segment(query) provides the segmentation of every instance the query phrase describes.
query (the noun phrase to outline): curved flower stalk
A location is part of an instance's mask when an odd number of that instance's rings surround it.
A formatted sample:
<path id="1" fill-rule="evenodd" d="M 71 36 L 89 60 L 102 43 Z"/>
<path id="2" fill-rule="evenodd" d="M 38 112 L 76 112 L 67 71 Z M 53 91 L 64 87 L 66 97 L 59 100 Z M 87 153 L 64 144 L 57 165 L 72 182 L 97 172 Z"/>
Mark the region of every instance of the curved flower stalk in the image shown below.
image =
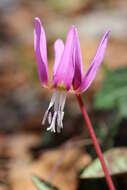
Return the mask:
<path id="1" fill-rule="evenodd" d="M 50 130 L 53 132 L 60 132 L 63 127 L 64 107 L 67 93 L 69 92 L 77 94 L 80 94 L 84 92 L 88 89 L 95 77 L 99 67 L 102 62 L 106 48 L 108 40 L 109 34 L 109 30 L 104 34 L 94 57 L 88 69 L 84 75 L 83 70 L 82 59 L 79 40 L 78 33 L 76 27 L 72 26 L 69 31 L 66 39 L 65 46 L 61 39 L 57 39 L 54 44 L 54 49 L 55 57 L 53 71 L 53 77 L 52 85 L 49 84 L 48 75 L 48 71 L 47 50 L 46 37 L 44 29 L 39 18 L 35 18 L 34 41 L 34 46 L 36 57 L 38 67 L 38 71 L 40 80 L 43 87 L 47 87 L 55 90 L 52 97 L 48 108 L 45 113 L 42 122 L 43 125 L 47 118 L 48 120 L 49 126 L 46 130 Z"/>

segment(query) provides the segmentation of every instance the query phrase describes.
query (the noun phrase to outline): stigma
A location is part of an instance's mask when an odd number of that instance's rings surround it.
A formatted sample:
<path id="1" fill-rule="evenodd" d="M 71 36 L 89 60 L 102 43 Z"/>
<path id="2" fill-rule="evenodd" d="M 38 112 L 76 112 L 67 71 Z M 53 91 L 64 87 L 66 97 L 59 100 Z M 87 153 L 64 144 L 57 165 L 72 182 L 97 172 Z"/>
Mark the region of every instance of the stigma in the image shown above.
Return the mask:
<path id="1" fill-rule="evenodd" d="M 55 133 L 56 132 L 61 132 L 61 130 L 63 127 L 63 121 L 64 113 L 64 109 L 66 98 L 66 92 L 61 90 L 56 90 L 53 94 L 50 102 L 48 108 L 45 113 L 42 121 L 42 125 L 44 125 L 46 121 L 47 120 L 48 120 L 49 126 L 47 129 L 47 130 Z"/>

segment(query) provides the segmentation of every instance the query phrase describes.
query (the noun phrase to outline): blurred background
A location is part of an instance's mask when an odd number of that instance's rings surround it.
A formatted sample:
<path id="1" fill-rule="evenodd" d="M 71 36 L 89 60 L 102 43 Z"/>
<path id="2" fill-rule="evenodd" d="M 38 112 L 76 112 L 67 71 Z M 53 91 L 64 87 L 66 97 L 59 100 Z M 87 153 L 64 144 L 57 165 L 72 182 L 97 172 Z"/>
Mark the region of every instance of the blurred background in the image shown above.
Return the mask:
<path id="1" fill-rule="evenodd" d="M 92 183 L 95 190 L 108 189 L 103 178 L 103 171 L 100 175 L 100 168 L 97 172 L 95 166 L 91 165 L 96 158 L 96 154 L 74 95 L 68 95 L 65 107 L 64 128 L 61 134 L 57 134 L 46 132 L 47 124 L 41 127 L 41 122 L 45 111 L 48 106 L 52 92 L 42 88 L 38 77 L 37 68 L 33 44 L 34 17 L 38 16 L 41 20 L 45 29 L 47 38 L 49 73 L 52 74 L 52 67 L 54 60 L 53 43 L 58 38 L 65 40 L 68 31 L 71 25 L 75 25 L 78 30 L 80 39 L 84 68 L 84 74 L 94 56 L 98 45 L 101 38 L 107 29 L 111 31 L 109 41 L 104 60 L 94 81 L 88 91 L 82 95 L 84 101 L 92 121 L 97 137 L 104 152 L 109 151 L 109 168 L 118 189 L 127 189 L 126 173 L 127 173 L 127 95 L 127 0 L 71 0 L 67 1 L 63 0 L 39 0 L 35 1 L 15 0 L 0 0 L 0 190 L 20 190 L 27 189 L 36 190 L 39 182 L 44 190 L 46 184 L 48 189 L 70 190 L 85 189 L 93 188 Z M 89 167 L 92 168 L 92 174 L 85 169 Z M 36 175 L 32 180 L 32 175 Z M 121 161 L 121 155 L 124 160 Z M 45 182 L 49 181 L 50 185 Z"/>

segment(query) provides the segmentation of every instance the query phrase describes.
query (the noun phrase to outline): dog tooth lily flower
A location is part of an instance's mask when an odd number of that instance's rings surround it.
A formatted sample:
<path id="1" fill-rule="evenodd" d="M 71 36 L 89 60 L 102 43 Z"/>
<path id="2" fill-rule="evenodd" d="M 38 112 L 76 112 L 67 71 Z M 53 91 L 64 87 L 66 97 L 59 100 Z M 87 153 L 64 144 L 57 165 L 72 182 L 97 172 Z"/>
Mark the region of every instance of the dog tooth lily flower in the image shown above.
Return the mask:
<path id="1" fill-rule="evenodd" d="M 49 85 L 48 74 L 47 48 L 45 31 L 41 23 L 40 19 L 36 17 L 35 19 L 34 40 L 34 46 L 36 57 L 38 68 L 39 77 L 41 82 L 42 86 L 54 89 L 54 92 L 50 102 L 49 106 L 44 115 L 42 123 L 43 125 L 48 118 L 49 127 L 46 129 L 48 130 L 60 132 L 63 127 L 64 107 L 67 93 L 70 92 L 78 94 L 85 92 L 91 84 L 95 77 L 98 69 L 103 59 L 107 44 L 109 33 L 109 31 L 106 32 L 103 37 L 97 50 L 94 58 L 87 71 L 85 75 L 83 73 L 82 57 L 81 54 L 79 39 L 76 27 L 74 26 L 71 27 L 68 33 L 65 45 L 61 39 L 57 39 L 54 44 L 54 48 L 55 58 L 53 70 L 53 86 Z"/>
<path id="2" fill-rule="evenodd" d="M 98 142 L 91 122 L 84 105 L 82 100 L 80 94 L 86 91 L 91 84 L 95 77 L 98 69 L 103 59 L 107 44 L 109 35 L 109 31 L 106 32 L 103 37 L 97 50 L 94 58 L 87 71 L 85 75 L 83 75 L 83 70 L 81 53 L 79 40 L 77 31 L 74 26 L 71 27 L 67 36 L 65 46 L 61 39 L 56 40 L 55 45 L 54 43 L 55 58 L 53 70 L 53 86 L 49 85 L 48 74 L 47 50 L 46 43 L 46 37 L 45 32 L 39 18 L 35 18 L 34 42 L 34 45 L 36 56 L 38 67 L 39 77 L 43 87 L 50 87 L 54 89 L 55 91 L 52 97 L 48 108 L 45 113 L 42 123 L 43 125 L 48 117 L 49 127 L 46 129 L 48 130 L 60 132 L 63 127 L 64 108 L 66 97 L 67 92 L 71 92 L 76 94 L 79 105 L 81 110 L 94 146 L 102 167 L 110 190 L 115 190 L 115 187 L 109 173 Z"/>

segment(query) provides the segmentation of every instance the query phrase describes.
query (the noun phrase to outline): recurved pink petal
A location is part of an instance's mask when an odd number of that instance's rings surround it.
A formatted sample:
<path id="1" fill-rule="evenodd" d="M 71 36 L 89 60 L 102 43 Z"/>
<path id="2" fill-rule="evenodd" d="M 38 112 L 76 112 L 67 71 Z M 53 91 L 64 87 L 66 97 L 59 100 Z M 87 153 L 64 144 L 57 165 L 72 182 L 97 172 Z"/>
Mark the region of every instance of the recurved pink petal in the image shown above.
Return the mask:
<path id="1" fill-rule="evenodd" d="M 38 68 L 39 77 L 42 84 L 46 84 L 48 81 L 48 67 L 47 56 L 47 52 L 46 37 L 45 32 L 41 23 L 40 19 L 36 17 L 34 21 L 35 22 L 34 37 L 34 46 L 36 57 Z"/>
<path id="2" fill-rule="evenodd" d="M 104 56 L 104 55 L 107 45 L 109 35 L 109 31 L 107 31 L 104 35 L 97 50 L 94 58 L 87 71 L 84 77 L 83 78 L 81 86 L 79 87 L 79 91 L 82 92 L 86 91 L 91 84 L 95 77 L 100 64 L 102 63 Z"/>
<path id="3" fill-rule="evenodd" d="M 54 77 L 54 87 L 61 86 L 67 87 L 65 88 L 68 90 L 69 90 L 72 84 L 73 79 L 74 75 L 74 66 L 75 68 L 74 61 L 74 53 L 75 37 L 75 29 L 73 25 L 69 31 L 66 41 L 65 46 L 62 57 L 55 74 Z"/>
<path id="4" fill-rule="evenodd" d="M 53 76 L 55 76 L 58 66 L 61 60 L 62 55 L 64 50 L 64 44 L 62 40 L 61 39 L 57 39 L 54 44 L 54 46 L 55 60 L 53 70 Z"/>
<path id="5" fill-rule="evenodd" d="M 76 39 L 75 44 L 74 54 L 75 60 L 75 72 L 74 74 L 73 87 L 75 91 L 81 84 L 83 76 L 83 72 L 82 57 L 81 52 L 79 39 L 77 30 L 75 27 L 75 35 L 76 33 L 75 37 L 75 41 Z"/>

